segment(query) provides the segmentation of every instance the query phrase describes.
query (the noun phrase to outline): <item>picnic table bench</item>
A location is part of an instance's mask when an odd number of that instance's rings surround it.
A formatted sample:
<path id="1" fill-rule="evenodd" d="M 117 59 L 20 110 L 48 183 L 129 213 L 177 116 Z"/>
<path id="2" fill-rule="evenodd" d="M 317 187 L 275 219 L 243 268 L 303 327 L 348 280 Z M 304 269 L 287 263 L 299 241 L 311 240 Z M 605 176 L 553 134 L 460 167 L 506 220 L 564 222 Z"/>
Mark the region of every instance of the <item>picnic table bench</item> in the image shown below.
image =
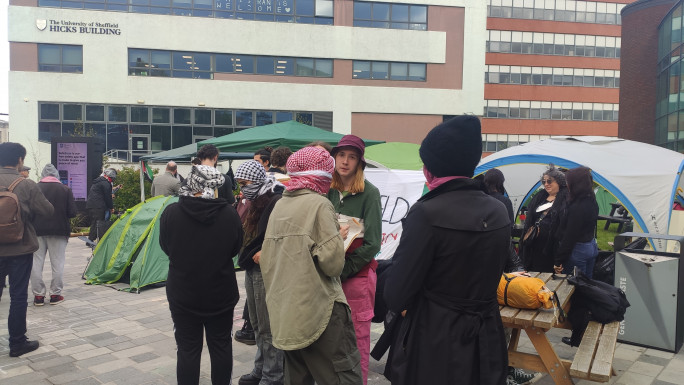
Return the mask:
<path id="1" fill-rule="evenodd" d="M 604 230 L 607 230 L 612 223 L 618 223 L 617 233 L 621 233 L 625 224 L 631 222 L 632 220 L 627 211 L 620 203 L 611 203 L 612 208 L 609 215 L 599 215 L 598 218 L 600 220 L 605 220 Z M 621 211 L 616 215 L 616 213 L 621 207 Z"/>
<path id="2" fill-rule="evenodd" d="M 571 329 L 570 324 L 558 316 L 560 312 L 549 309 L 526 310 L 505 306 L 500 306 L 500 313 L 504 326 L 512 329 L 511 339 L 508 347 L 509 365 L 537 372 L 548 373 L 556 384 L 573 384 L 572 377 L 602 382 L 607 382 L 614 373 L 612 369 L 612 362 L 616 344 L 619 322 L 603 325 L 591 321 L 586 331 L 573 361 L 560 359 L 550 343 L 546 333 L 553 328 Z M 530 275 L 544 281 L 549 289 L 557 293 L 561 307 L 567 315 L 570 308 L 570 300 L 574 290 L 574 286 L 568 283 L 565 275 L 552 279 L 552 273 L 531 273 Z M 522 329 L 526 332 L 535 349 L 538 354 L 531 354 L 518 351 L 518 343 Z"/>

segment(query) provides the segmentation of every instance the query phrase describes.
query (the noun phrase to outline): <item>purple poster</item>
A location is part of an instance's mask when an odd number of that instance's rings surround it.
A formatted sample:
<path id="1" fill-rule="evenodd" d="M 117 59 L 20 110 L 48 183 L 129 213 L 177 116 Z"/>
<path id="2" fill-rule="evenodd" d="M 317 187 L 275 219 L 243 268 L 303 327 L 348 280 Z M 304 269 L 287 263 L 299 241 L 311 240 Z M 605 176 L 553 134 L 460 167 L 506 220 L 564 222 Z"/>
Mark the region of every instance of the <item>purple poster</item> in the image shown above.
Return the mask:
<path id="1" fill-rule="evenodd" d="M 57 162 L 56 167 L 59 173 L 60 181 L 72 189 L 75 200 L 85 201 L 87 197 L 87 143 L 58 143 L 57 150 Z"/>

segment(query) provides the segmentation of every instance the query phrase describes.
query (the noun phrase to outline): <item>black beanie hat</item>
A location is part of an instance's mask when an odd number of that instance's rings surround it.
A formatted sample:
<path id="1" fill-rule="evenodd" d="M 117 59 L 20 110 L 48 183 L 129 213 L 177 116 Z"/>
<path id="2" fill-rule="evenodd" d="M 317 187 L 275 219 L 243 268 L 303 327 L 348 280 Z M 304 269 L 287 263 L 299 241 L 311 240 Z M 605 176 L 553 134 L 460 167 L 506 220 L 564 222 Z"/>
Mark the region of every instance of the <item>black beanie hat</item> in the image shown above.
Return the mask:
<path id="1" fill-rule="evenodd" d="M 481 125 L 479 119 L 472 115 L 461 115 L 453 118 L 435 127 L 427 134 L 420 147 L 419 154 L 425 166 L 435 177 L 458 176 L 472 177 L 475 169 L 482 156 L 482 148 Z"/>

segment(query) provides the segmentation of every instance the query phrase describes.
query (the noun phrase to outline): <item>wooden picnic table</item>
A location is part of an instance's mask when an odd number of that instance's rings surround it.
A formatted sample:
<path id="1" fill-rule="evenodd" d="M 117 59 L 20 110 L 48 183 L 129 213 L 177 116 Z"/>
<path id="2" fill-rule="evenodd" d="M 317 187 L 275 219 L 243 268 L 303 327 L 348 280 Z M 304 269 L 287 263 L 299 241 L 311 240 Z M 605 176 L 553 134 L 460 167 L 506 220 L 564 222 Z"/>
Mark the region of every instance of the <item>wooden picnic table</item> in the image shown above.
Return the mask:
<path id="1" fill-rule="evenodd" d="M 560 312 L 553 309 L 526 310 L 505 306 L 500 306 L 500 312 L 502 320 L 504 326 L 513 329 L 508 349 L 509 353 L 509 365 L 515 367 L 538 372 L 549 373 L 555 384 L 573 384 L 572 377 L 588 379 L 595 381 L 608 382 L 612 372 L 612 363 L 617 337 L 618 323 L 603 325 L 592 322 L 587 329 L 575 357 L 574 361 L 563 360 L 559 358 L 547 336 L 547 332 L 553 328 L 571 329 L 569 321 L 560 319 Z M 561 307 L 566 315 L 570 308 L 571 298 L 575 287 L 567 282 L 565 275 L 557 275 L 554 280 L 551 273 L 541 273 L 529 272 L 530 276 L 538 278 L 545 282 L 548 288 L 557 293 Z M 523 353 L 518 351 L 520 332 L 525 331 L 538 354 Z"/>

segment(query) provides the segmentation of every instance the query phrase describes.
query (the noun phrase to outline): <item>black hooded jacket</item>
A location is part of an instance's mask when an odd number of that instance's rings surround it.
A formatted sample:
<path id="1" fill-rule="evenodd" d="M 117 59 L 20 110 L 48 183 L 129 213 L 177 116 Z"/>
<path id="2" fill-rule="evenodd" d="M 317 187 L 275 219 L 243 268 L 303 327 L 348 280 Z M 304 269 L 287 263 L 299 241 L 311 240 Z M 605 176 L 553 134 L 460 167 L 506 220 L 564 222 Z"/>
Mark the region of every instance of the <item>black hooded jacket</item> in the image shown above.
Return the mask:
<path id="1" fill-rule="evenodd" d="M 237 255 L 242 245 L 243 233 L 241 222 L 235 209 L 223 199 L 209 199 L 181 196 L 178 202 L 168 206 L 161 215 L 159 243 L 162 249 L 169 257 L 169 270 L 166 288 L 168 301 L 172 311 L 178 310 L 202 316 L 209 316 L 221 314 L 227 311 L 232 311 L 239 299 L 239 295 L 232 258 Z"/>
<path id="2" fill-rule="evenodd" d="M 98 209 L 109 210 L 113 208 L 112 191 L 112 185 L 107 178 L 103 176 L 100 176 L 94 180 L 88 194 L 86 206 L 87 209 Z"/>

